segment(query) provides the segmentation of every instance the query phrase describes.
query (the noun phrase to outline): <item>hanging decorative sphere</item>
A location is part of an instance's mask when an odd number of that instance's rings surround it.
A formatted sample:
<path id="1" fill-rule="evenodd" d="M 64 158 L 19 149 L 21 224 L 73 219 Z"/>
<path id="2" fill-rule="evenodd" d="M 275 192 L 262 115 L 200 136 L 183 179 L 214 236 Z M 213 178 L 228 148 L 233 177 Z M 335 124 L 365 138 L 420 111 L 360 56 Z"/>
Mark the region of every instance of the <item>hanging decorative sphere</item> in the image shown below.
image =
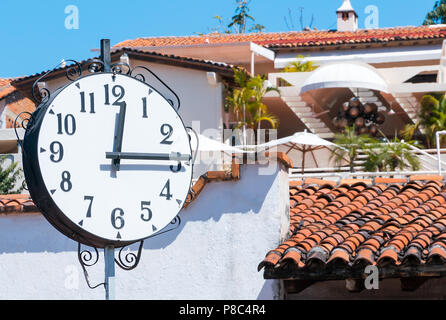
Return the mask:
<path id="1" fill-rule="evenodd" d="M 349 111 L 349 115 L 353 118 L 355 118 L 359 116 L 360 115 L 360 111 L 359 107 L 351 107 Z"/>
<path id="2" fill-rule="evenodd" d="M 354 107 L 359 108 L 360 104 L 360 102 L 358 98 L 356 97 L 354 97 L 349 100 L 349 104 L 351 108 Z"/>
<path id="3" fill-rule="evenodd" d="M 364 105 L 364 113 L 369 115 L 370 114 L 371 114 L 375 113 L 378 109 L 377 105 L 373 103 L 368 103 Z"/>
<path id="4" fill-rule="evenodd" d="M 365 126 L 365 119 L 363 117 L 359 117 L 355 119 L 355 125 L 357 128 L 361 128 Z"/>
<path id="5" fill-rule="evenodd" d="M 367 103 L 362 105 L 360 100 L 355 96 L 342 104 L 338 114 L 332 121 L 332 123 L 335 128 L 343 130 L 348 126 L 355 125 L 357 134 L 369 134 L 373 136 L 378 135 L 378 126 L 384 123 L 386 119 L 386 116 L 384 112 L 378 112 L 378 105 L 375 103 Z"/>

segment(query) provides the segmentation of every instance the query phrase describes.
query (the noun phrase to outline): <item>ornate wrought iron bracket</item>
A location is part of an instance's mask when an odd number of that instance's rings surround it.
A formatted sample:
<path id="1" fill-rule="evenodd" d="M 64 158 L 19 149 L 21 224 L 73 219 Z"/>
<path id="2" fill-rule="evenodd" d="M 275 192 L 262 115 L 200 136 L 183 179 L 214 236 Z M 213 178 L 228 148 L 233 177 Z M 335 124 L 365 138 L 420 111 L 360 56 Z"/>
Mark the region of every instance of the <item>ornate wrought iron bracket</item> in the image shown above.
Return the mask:
<path id="1" fill-rule="evenodd" d="M 74 60 L 70 59 L 60 63 L 52 69 L 41 76 L 33 83 L 32 90 L 32 95 L 34 100 L 38 105 L 46 102 L 51 98 L 51 93 L 49 89 L 45 87 L 39 87 L 39 84 L 52 73 L 57 70 L 63 69 L 68 62 L 72 64 L 66 67 L 65 76 L 69 81 L 73 82 L 80 78 L 83 74 L 83 70 L 88 70 L 89 73 L 97 73 L 104 72 L 105 68 L 105 65 L 103 61 L 99 59 L 90 59 L 82 64 Z M 142 72 L 144 71 L 134 71 L 141 69 L 148 73 L 150 75 L 159 83 L 164 87 L 165 87 L 171 96 L 169 97 L 165 97 L 168 102 L 178 111 L 181 105 L 181 102 L 178 96 L 161 78 L 148 68 L 144 66 L 136 66 L 132 69 L 128 63 L 121 62 L 110 65 L 110 71 L 115 74 L 121 74 L 129 76 L 139 80 L 148 84 L 155 88 L 151 81 L 147 81 L 146 77 Z"/>
<path id="2" fill-rule="evenodd" d="M 89 288 L 92 289 L 107 285 L 105 281 L 95 285 L 91 285 L 88 273 L 87 268 L 92 267 L 98 263 L 99 259 L 99 252 L 98 248 L 92 246 L 88 246 L 89 249 L 82 249 L 82 245 L 79 241 L 78 246 L 78 259 L 83 271 L 84 277 Z M 145 238 L 144 240 L 139 241 L 139 246 L 137 252 L 125 251 L 126 247 L 128 249 L 129 245 L 120 248 L 117 255 L 114 259 L 114 261 L 122 270 L 129 271 L 135 269 L 139 264 L 142 254 L 142 250 Z M 171 223 L 159 232 L 147 238 L 148 239 L 177 229 L 181 223 L 181 218 L 177 215 L 171 222 Z"/>

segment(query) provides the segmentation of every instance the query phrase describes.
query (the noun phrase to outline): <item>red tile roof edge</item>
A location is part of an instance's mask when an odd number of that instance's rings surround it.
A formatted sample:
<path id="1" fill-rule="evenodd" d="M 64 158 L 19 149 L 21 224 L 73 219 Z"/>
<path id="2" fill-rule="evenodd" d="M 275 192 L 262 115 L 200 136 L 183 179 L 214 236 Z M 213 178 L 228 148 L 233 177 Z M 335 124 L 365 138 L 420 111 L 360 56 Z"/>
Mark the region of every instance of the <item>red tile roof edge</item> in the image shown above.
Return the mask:
<path id="1" fill-rule="evenodd" d="M 347 44 L 374 43 L 385 43 L 396 41 L 417 40 L 442 38 L 446 37 L 446 26 L 407 26 L 405 27 L 397 27 L 374 29 L 361 29 L 354 32 L 339 32 L 335 30 L 329 30 L 277 32 L 234 34 L 213 34 L 189 36 L 151 37 L 132 39 L 126 40 L 119 43 L 114 46 L 115 48 L 122 47 L 165 47 L 225 44 L 247 42 L 254 42 L 260 45 L 271 48 L 307 47 L 320 46 L 327 46 Z"/>
<path id="2" fill-rule="evenodd" d="M 31 199 L 30 195 L 26 194 L 12 194 L 8 195 L 0 195 L 0 215 L 6 215 L 28 213 L 39 213 L 40 211 Z"/>
<path id="3" fill-rule="evenodd" d="M 363 277 L 365 265 L 376 265 L 380 270 L 380 278 L 398 278 L 410 272 L 415 276 L 428 276 L 434 272 L 440 276 L 446 276 L 446 186 L 443 176 L 418 176 L 409 177 L 409 182 L 399 183 L 389 180 L 383 180 L 384 184 L 367 185 L 363 182 L 345 184 L 334 186 L 315 181 L 316 186 L 290 182 L 290 226 L 288 239 L 284 240 L 274 249 L 270 250 L 258 266 L 258 271 L 265 267 L 264 278 L 269 279 L 296 279 L 320 281 Z"/>
<path id="4" fill-rule="evenodd" d="M 115 54 L 115 61 L 118 57 L 116 56 L 124 52 L 144 55 L 151 56 L 155 58 L 159 58 L 163 60 L 169 61 L 176 61 L 181 64 L 193 66 L 206 66 L 213 69 L 223 71 L 233 74 L 233 70 L 236 66 L 222 62 L 217 62 L 209 60 L 198 59 L 186 57 L 170 54 L 163 54 L 158 52 L 143 50 L 127 47 L 122 47 L 120 48 L 115 48 L 111 50 L 112 58 Z M 47 70 L 31 75 L 16 78 L 12 80 L 10 84 L 19 86 L 25 82 L 28 82 L 42 76 L 46 73 L 50 71 L 56 72 L 61 72 L 66 70 L 73 66 L 72 64 L 64 67 L 56 68 L 52 70 Z M 83 65 L 87 62 L 92 59 L 98 59 L 98 57 L 92 57 L 92 58 L 80 61 L 79 63 Z M 51 77 L 51 74 L 47 76 Z"/>
<path id="5" fill-rule="evenodd" d="M 16 88 L 10 84 L 15 79 L 1 79 L 0 77 L 0 100 L 4 99 L 5 98 L 16 90 Z"/>

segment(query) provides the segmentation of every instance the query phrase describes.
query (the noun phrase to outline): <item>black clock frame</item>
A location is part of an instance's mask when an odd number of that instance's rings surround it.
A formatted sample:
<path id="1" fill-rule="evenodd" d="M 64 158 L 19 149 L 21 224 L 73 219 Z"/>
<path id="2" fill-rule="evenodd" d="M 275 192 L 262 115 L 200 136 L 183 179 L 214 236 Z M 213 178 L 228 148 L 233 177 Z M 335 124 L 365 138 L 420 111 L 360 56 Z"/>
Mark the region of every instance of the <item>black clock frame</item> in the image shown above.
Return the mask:
<path id="1" fill-rule="evenodd" d="M 105 239 L 91 233 L 81 228 L 66 217 L 53 200 L 45 185 L 40 169 L 38 158 L 38 139 L 44 117 L 48 108 L 60 92 L 82 78 L 88 77 L 99 73 L 115 75 L 118 74 L 127 76 L 143 83 L 158 93 L 168 101 L 174 111 L 178 114 L 178 109 L 174 109 L 174 104 L 172 99 L 168 99 L 155 88 L 147 83 L 143 75 L 139 74 L 132 76 L 132 71 L 139 68 L 144 69 L 149 72 L 172 92 L 178 100 L 177 105 L 179 109 L 180 104 L 178 96 L 158 77 L 151 71 L 143 66 L 136 67 L 132 70 L 129 67 L 127 73 L 122 73 L 122 63 L 116 64 L 120 67 L 112 67 L 112 72 L 102 72 L 101 61 L 95 60 L 88 62 L 91 67 L 88 68 L 91 74 L 82 77 L 82 67 L 77 63 L 71 69 L 76 68 L 78 77 L 75 79 L 71 78 L 74 72 L 67 70 L 67 78 L 73 82 L 61 87 L 51 94 L 49 90 L 45 88 L 38 90 L 39 98 L 35 97 L 40 104 L 33 114 L 25 113 L 29 115 L 28 119 L 23 120 L 20 113 L 15 122 L 15 129 L 18 125 L 18 121 L 21 120 L 21 126 L 25 128 L 25 134 L 23 142 L 18 139 L 22 149 L 23 166 L 27 187 L 35 204 L 41 211 L 47 220 L 60 232 L 78 243 L 95 248 L 104 248 L 107 246 L 114 246 L 115 248 L 123 248 L 137 242 L 141 242 L 139 254 L 144 240 L 178 228 L 182 221 L 178 214 L 167 227 L 148 237 L 132 241 L 126 241 Z M 123 259 L 121 257 L 121 249 L 117 263 L 122 268 L 128 270 L 133 269 L 138 262 L 139 258 L 137 257 L 135 265 L 126 265 L 124 261 L 135 260 L 132 255 Z M 83 265 L 83 256 L 79 245 L 79 259 Z M 37 80 L 33 89 L 33 94 L 35 93 L 36 83 L 49 74 L 49 72 Z M 178 115 L 186 132 L 191 128 L 185 126 L 182 118 Z M 190 185 L 191 185 L 193 173 L 193 161 L 190 166 L 192 171 Z M 94 68 L 90 65 L 97 66 Z"/>

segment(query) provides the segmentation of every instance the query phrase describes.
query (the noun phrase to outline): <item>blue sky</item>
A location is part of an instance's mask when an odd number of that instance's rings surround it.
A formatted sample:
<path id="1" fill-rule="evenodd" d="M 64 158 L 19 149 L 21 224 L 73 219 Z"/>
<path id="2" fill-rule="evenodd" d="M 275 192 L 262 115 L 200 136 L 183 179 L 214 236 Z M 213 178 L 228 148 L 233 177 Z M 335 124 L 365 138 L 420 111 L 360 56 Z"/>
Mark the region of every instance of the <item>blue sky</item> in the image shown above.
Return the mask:
<path id="1" fill-rule="evenodd" d="M 52 68 L 64 58 L 69 59 L 81 60 L 97 55 L 90 49 L 99 47 L 99 39 L 110 38 L 113 45 L 124 40 L 140 37 L 193 35 L 199 33 L 208 33 L 219 24 L 213 17 L 217 15 L 221 16 L 228 22 L 235 9 L 235 0 L 126 0 L 42 0 L 38 1 L 26 0 L 0 0 L 1 47 L 0 54 L 0 77 L 15 77 L 28 75 Z M 251 0 L 250 8 L 256 22 L 265 26 L 267 32 L 289 31 L 293 24 L 295 30 L 300 30 L 300 8 L 303 8 L 304 25 L 308 25 L 314 15 L 313 26 L 321 30 L 336 28 L 336 10 L 341 4 L 343 0 Z M 432 9 L 436 0 L 350 0 L 359 15 L 359 27 L 363 29 L 365 19 L 367 15 L 364 11 L 367 6 L 374 5 L 379 9 L 379 27 L 421 25 L 427 12 Z M 65 20 L 70 15 L 65 13 L 65 8 L 70 5 L 76 6 L 79 11 L 79 29 L 66 29 Z M 287 15 L 288 25 L 284 21 Z"/>

